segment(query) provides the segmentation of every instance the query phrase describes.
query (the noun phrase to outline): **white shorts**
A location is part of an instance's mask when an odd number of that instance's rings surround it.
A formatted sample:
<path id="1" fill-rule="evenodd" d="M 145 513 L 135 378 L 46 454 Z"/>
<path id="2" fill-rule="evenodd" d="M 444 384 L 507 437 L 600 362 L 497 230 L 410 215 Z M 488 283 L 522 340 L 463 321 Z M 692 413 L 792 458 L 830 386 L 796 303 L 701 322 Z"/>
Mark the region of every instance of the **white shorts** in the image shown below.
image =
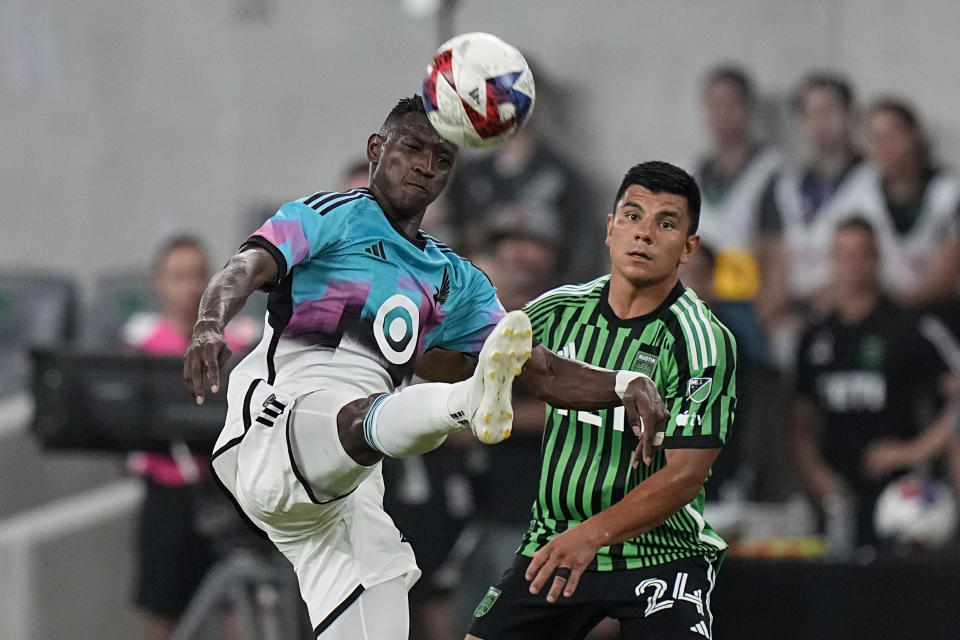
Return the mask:
<path id="1" fill-rule="evenodd" d="M 357 478 L 356 488 L 341 496 L 329 496 L 317 487 L 310 486 L 296 463 L 290 441 L 291 415 L 299 430 L 308 424 L 312 442 L 341 451 L 335 416 L 346 403 L 364 396 L 354 388 L 325 389 L 309 394 L 310 411 L 297 414 L 305 396 L 290 398 L 264 381 L 233 376 L 229 388 L 227 421 L 215 448 L 212 465 L 217 477 L 242 511 L 258 529 L 262 530 L 292 563 L 313 625 L 320 630 L 331 624 L 365 589 L 403 575 L 409 589 L 420 576 L 410 544 L 406 542 L 382 506 L 384 487 L 380 463 L 368 468 L 349 461 L 350 468 L 336 470 Z"/>

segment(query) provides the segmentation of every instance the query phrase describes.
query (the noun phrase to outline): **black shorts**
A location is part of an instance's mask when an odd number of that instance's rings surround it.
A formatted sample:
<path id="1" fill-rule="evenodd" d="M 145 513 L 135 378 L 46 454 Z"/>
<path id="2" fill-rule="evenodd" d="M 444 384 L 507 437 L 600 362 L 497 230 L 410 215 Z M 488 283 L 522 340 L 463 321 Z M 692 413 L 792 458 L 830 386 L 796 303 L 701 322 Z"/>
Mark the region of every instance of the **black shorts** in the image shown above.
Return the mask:
<path id="1" fill-rule="evenodd" d="M 175 618 L 184 611 L 199 584 L 215 560 L 215 556 L 210 540 L 197 532 L 195 525 L 195 486 L 165 486 L 157 484 L 148 479 L 141 513 L 138 546 L 139 571 L 135 601 L 142 608 L 156 615 Z"/>
<path id="2" fill-rule="evenodd" d="M 468 633 L 484 640 L 574 640 L 584 638 L 599 621 L 608 616 L 619 620 L 622 640 L 692 639 L 711 638 L 712 614 L 710 610 L 710 598 L 719 562 L 717 558 L 693 557 L 647 568 L 606 572 L 587 571 L 582 575 L 576 592 L 569 598 L 560 597 L 556 603 L 548 603 L 545 598 L 551 583 L 547 583 L 538 595 L 529 594 L 529 583 L 523 576 L 531 559 L 518 554 L 498 585 L 490 588 L 476 610 Z"/>

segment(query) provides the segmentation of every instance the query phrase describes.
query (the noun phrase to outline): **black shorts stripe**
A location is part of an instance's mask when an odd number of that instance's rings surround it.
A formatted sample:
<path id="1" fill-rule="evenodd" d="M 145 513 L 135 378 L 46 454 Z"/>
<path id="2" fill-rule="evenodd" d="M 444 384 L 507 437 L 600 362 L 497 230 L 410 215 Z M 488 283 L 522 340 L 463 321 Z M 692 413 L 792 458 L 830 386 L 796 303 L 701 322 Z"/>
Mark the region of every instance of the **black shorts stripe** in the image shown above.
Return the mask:
<path id="1" fill-rule="evenodd" d="M 275 419 L 280 415 L 280 412 L 273 409 L 269 407 L 264 407 L 263 412 L 265 415 Z"/>
<path id="2" fill-rule="evenodd" d="M 256 423 L 257 422 L 264 425 L 268 427 L 273 427 L 275 423 L 266 418 L 262 416 L 258 416 L 256 419 Z"/>
<path id="3" fill-rule="evenodd" d="M 239 444 L 243 439 L 243 435 L 241 435 L 228 441 L 224 446 L 214 452 L 211 460 L 215 459 L 228 450 Z"/>
<path id="4" fill-rule="evenodd" d="M 274 360 L 275 355 L 281 334 L 281 331 L 274 329 L 268 348 L 266 357 L 268 374 L 267 383 L 271 385 L 275 382 L 276 376 L 276 370 Z"/>
<path id="5" fill-rule="evenodd" d="M 250 405 L 252 398 L 254 392 L 259 383 L 263 381 L 260 377 L 251 382 L 245 395 L 242 407 L 242 414 L 244 433 L 249 429 L 252 424 L 252 419 L 250 409 Z"/>
<path id="6" fill-rule="evenodd" d="M 297 465 L 292 449 L 292 444 L 290 436 L 290 430 L 295 417 L 292 414 L 288 416 L 286 427 L 286 440 L 290 464 L 294 474 L 298 481 L 304 489 L 311 502 L 315 504 L 322 504 L 322 502 L 317 498 L 302 472 Z"/>
<path id="7" fill-rule="evenodd" d="M 213 455 L 209 464 L 211 475 L 219 488 L 227 497 L 243 521 L 259 536 L 265 539 L 269 539 L 268 534 L 262 529 L 244 512 L 236 498 L 225 485 L 218 475 L 213 463 L 214 460 L 223 453 L 235 446 L 239 445 L 244 436 L 240 436 L 230 441 Z"/>
<path id="8" fill-rule="evenodd" d="M 292 449 L 292 442 L 290 436 L 290 432 L 294 419 L 293 413 L 288 416 L 285 433 L 289 460 L 294 475 L 303 488 L 311 502 L 318 505 L 324 505 L 332 503 L 347 497 L 355 491 L 356 487 L 345 494 L 328 500 L 320 500 L 316 496 L 304 475 L 297 464 Z"/>
<path id="9" fill-rule="evenodd" d="M 329 615 L 314 628 L 315 637 L 318 637 L 322 633 L 354 602 L 358 599 L 365 589 L 362 585 L 358 585 L 351 594 L 346 597 Z"/>

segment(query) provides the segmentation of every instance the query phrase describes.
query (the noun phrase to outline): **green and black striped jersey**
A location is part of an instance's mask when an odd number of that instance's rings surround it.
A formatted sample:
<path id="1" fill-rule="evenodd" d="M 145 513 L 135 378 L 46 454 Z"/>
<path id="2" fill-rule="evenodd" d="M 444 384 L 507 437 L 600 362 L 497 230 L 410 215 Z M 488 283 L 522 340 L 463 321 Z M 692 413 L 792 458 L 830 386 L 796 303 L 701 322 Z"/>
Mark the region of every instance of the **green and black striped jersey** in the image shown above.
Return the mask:
<path id="1" fill-rule="evenodd" d="M 736 401 L 735 384 L 736 346 L 731 334 L 694 292 L 678 283 L 657 311 L 623 321 L 616 316 L 608 303 L 609 275 L 587 284 L 563 286 L 548 292 L 523 307 L 531 320 L 535 337 L 546 347 L 563 356 L 610 369 L 640 371 L 652 377 L 671 415 L 665 434 L 664 448 L 717 448 L 725 443 L 733 422 Z M 532 508 L 533 519 L 518 551 L 529 556 L 555 536 L 624 498 L 627 493 L 667 463 L 663 450 L 657 452 L 650 467 L 632 468 L 631 459 L 638 440 L 626 424 L 623 407 L 591 412 L 558 409 L 548 405 L 543 440 L 539 491 Z M 655 529 L 636 538 L 600 549 L 590 568 L 602 571 L 646 567 L 696 555 L 715 554 L 726 548 L 726 543 L 703 519 L 704 492 L 702 488 L 697 498 Z"/>

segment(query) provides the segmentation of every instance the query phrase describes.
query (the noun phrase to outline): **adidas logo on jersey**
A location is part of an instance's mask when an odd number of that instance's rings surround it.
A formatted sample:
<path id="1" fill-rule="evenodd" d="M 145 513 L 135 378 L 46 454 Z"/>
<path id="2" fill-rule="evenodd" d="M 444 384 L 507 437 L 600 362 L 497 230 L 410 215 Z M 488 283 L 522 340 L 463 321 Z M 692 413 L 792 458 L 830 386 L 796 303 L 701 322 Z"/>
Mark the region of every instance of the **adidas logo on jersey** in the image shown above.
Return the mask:
<path id="1" fill-rule="evenodd" d="M 263 411 L 256 419 L 257 422 L 269 427 L 274 426 L 275 421 L 282 413 L 285 409 L 286 405 L 278 401 L 275 394 L 271 394 L 262 402 Z"/>
<path id="2" fill-rule="evenodd" d="M 369 254 L 385 262 L 388 262 L 382 240 L 364 249 L 364 252 Z"/>
<path id="3" fill-rule="evenodd" d="M 576 343 L 572 341 L 567 344 L 558 351 L 558 355 L 565 358 L 572 359 L 576 359 Z"/>

